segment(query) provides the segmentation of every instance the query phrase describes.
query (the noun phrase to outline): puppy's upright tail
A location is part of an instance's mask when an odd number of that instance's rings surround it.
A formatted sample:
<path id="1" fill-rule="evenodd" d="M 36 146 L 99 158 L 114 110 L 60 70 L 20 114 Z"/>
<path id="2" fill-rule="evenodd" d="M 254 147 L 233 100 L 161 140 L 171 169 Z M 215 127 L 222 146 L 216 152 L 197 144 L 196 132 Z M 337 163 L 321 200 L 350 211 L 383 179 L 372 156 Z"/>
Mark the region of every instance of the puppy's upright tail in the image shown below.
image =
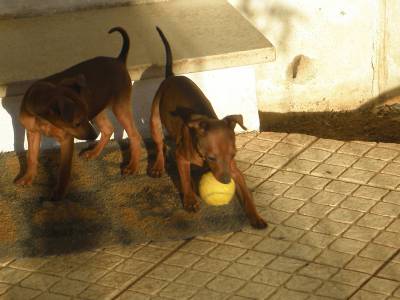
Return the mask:
<path id="1" fill-rule="evenodd" d="M 170 46 L 168 41 L 163 33 L 159 27 L 156 27 L 157 30 L 161 38 L 165 48 L 166 54 L 166 64 L 165 77 L 167 78 L 174 75 L 172 68 L 172 54 Z"/>
<path id="2" fill-rule="evenodd" d="M 118 59 L 126 64 L 128 54 L 130 46 L 130 40 L 128 35 L 126 31 L 121 27 L 113 27 L 115 28 L 110 29 L 108 33 L 118 32 L 122 35 L 123 41 L 123 43 L 122 48 L 118 57 Z"/>

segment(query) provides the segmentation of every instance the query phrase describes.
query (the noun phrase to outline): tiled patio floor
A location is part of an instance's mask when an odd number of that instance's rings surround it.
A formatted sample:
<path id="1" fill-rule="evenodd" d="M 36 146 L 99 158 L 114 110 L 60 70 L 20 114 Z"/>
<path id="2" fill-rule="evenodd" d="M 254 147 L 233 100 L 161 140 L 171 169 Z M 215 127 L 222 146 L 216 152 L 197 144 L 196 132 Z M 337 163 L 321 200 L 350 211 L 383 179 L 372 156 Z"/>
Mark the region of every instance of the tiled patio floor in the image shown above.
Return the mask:
<path id="1" fill-rule="evenodd" d="M 0 260 L 0 299 L 202 299 L 206 300 L 219 299 L 325 299 L 400 300 L 400 145 L 394 144 L 334 141 L 303 135 L 264 132 L 260 134 L 240 134 L 237 139 L 239 150 L 237 157 L 251 187 L 259 209 L 269 222 L 268 230 L 257 231 L 247 227 L 240 232 L 217 236 L 198 237 L 191 240 L 126 247 L 117 246 L 79 254 L 44 258 L 8 259 Z"/>

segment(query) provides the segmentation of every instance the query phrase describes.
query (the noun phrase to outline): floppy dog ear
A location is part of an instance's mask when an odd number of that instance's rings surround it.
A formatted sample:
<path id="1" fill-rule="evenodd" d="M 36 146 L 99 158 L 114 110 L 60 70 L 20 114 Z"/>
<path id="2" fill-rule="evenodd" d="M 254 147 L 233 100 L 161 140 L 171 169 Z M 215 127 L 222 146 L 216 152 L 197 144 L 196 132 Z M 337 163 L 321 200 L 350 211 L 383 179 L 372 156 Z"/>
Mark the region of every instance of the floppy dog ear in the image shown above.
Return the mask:
<path id="1" fill-rule="evenodd" d="M 68 123 L 69 123 L 73 121 L 74 112 L 74 108 L 75 106 L 73 101 L 66 97 L 57 97 L 50 106 L 49 109 L 51 114 L 55 115 L 60 116 L 62 120 Z"/>
<path id="2" fill-rule="evenodd" d="M 201 135 L 205 135 L 206 132 L 208 128 L 208 123 L 203 119 L 194 119 L 196 120 L 192 120 L 185 124 L 190 128 L 195 129 L 198 134 Z"/>
<path id="3" fill-rule="evenodd" d="M 82 74 L 80 74 L 76 76 L 63 79 L 59 84 L 59 85 L 73 89 L 75 92 L 80 93 L 81 93 L 82 89 L 86 87 L 87 86 L 87 82 L 85 76 Z"/>
<path id="4" fill-rule="evenodd" d="M 238 124 L 239 124 L 242 129 L 247 130 L 243 123 L 243 119 L 242 115 L 230 115 L 223 118 L 223 122 L 224 120 L 233 131 L 237 123 Z"/>
<path id="5" fill-rule="evenodd" d="M 73 120 L 75 107 L 75 103 L 68 98 L 57 99 L 60 114 L 63 120 L 69 123 L 71 123 Z"/>
<path id="6" fill-rule="evenodd" d="M 187 127 L 194 129 L 200 134 L 203 135 L 207 129 L 208 128 L 208 124 L 206 121 L 206 117 L 202 115 L 198 114 L 195 113 L 192 109 L 184 107 L 177 107 L 175 111 L 170 113 L 172 114 L 171 115 L 178 117 L 182 120 Z"/>
<path id="7" fill-rule="evenodd" d="M 45 118 L 50 114 L 52 114 L 52 107 L 48 103 L 49 99 L 48 99 L 52 92 L 56 87 L 54 84 L 46 81 L 37 81 L 27 90 L 24 96 L 24 99 L 29 99 L 32 101 L 28 101 L 27 104 L 38 116 Z"/>

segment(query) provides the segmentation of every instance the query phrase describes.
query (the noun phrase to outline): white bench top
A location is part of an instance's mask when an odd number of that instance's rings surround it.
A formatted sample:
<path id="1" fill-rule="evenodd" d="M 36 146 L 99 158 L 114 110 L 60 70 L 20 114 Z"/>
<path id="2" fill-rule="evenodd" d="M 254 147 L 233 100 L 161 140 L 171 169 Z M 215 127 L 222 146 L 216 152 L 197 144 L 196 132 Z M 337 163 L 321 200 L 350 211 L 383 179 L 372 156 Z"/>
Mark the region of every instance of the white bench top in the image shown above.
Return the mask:
<path id="1" fill-rule="evenodd" d="M 28 82 L 53 74 L 79 62 L 97 56 L 118 56 L 123 41 L 118 33 L 108 34 L 109 29 L 116 26 L 122 26 L 130 34 L 131 46 L 128 61 L 128 68 L 133 80 L 163 77 L 165 58 L 163 45 L 155 29 L 156 24 L 163 30 L 171 45 L 174 58 L 174 71 L 178 74 L 269 62 L 275 59 L 275 50 L 271 43 L 231 6 L 225 0 L 171 0 L 164 2 L 79 11 L 46 16 L 0 20 L 0 97 L 22 93 Z"/>

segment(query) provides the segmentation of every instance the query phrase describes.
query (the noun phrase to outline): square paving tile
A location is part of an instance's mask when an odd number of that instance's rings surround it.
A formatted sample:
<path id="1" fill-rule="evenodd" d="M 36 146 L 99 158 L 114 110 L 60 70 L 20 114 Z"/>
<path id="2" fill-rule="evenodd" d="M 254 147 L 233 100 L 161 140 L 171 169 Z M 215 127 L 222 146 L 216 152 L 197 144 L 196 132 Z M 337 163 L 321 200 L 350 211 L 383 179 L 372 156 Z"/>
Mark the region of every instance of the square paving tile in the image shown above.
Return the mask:
<path id="1" fill-rule="evenodd" d="M 138 245 L 113 245 L 100 249 L 65 255 L 34 258 L 5 258 L 0 260 L 0 299 L 29 299 L 50 300 L 85 299 L 135 299 L 142 300 L 190 299 L 195 300 L 296 299 L 322 300 L 347 299 L 353 294 L 352 300 L 400 300 L 400 256 L 397 252 L 400 247 L 400 190 L 400 144 L 336 141 L 298 134 L 263 132 L 239 135 L 237 141 L 239 150 L 237 154 L 238 163 L 253 194 L 259 213 L 268 221 L 269 227 L 259 231 L 247 225 L 239 232 L 205 235 L 188 240 L 149 243 Z"/>

